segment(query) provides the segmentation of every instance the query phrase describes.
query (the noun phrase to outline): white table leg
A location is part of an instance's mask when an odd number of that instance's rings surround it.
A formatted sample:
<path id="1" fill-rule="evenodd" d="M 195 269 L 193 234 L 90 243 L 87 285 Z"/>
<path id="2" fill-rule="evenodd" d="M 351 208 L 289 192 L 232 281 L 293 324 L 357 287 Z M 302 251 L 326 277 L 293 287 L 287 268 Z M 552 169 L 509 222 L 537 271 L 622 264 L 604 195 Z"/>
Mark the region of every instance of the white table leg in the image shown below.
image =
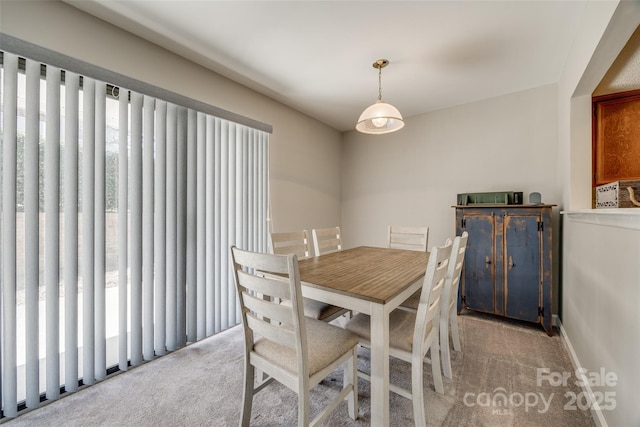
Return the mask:
<path id="1" fill-rule="evenodd" d="M 371 319 L 371 426 L 389 426 L 389 316 L 386 314 L 382 305 L 374 304 L 372 308 Z"/>

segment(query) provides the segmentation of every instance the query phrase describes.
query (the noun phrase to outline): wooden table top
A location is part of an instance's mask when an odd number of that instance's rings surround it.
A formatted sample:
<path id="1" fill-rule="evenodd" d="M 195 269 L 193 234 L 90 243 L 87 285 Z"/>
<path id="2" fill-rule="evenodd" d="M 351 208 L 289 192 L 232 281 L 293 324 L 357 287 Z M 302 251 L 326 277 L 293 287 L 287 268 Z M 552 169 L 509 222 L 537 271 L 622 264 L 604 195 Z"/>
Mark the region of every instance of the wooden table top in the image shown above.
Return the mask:
<path id="1" fill-rule="evenodd" d="M 400 293 L 416 280 L 424 276 L 430 253 L 406 250 L 371 247 L 357 247 L 299 261 L 299 269 L 301 281 L 311 286 L 324 287 L 343 294 L 354 296 L 378 303 L 385 303 Z"/>

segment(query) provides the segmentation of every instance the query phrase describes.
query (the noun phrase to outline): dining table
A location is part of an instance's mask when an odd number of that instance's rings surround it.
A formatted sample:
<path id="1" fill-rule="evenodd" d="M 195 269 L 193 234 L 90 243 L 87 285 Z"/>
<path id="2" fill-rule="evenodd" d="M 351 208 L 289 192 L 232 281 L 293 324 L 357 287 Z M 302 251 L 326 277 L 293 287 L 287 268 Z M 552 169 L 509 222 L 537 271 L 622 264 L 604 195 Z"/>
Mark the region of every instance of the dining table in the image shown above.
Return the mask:
<path id="1" fill-rule="evenodd" d="M 299 261 L 299 273 L 304 297 L 342 307 L 371 316 L 371 354 L 371 426 L 388 426 L 390 417 L 389 412 L 389 314 L 414 293 L 421 288 L 429 257 L 429 252 L 364 246 L 352 248 L 305 259 Z"/>

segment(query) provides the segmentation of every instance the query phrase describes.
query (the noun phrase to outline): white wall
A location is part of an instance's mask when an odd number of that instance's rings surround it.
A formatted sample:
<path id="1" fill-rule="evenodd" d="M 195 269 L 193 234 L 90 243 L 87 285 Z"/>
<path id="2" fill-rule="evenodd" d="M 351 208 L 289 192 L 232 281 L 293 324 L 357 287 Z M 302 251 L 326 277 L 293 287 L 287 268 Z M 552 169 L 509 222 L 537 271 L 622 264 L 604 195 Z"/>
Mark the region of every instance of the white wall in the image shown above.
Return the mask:
<path id="1" fill-rule="evenodd" d="M 342 229 L 346 246 L 369 245 L 386 245 L 387 225 L 426 225 L 430 227 L 429 246 L 440 244 L 455 234 L 455 213 L 451 206 L 456 204 L 456 195 L 463 192 L 522 191 L 527 202 L 529 192 L 540 191 L 544 203 L 558 203 L 560 194 L 557 187 L 558 105 L 556 84 L 533 89 L 408 118 L 404 129 L 389 135 L 373 136 L 350 132 L 345 134 L 343 152 L 342 189 Z M 559 236 L 556 219 L 555 235 Z M 556 270 L 560 259 L 556 257 Z"/>
<path id="2" fill-rule="evenodd" d="M 614 387 L 595 387 L 594 392 L 615 392 L 615 409 L 595 413 L 597 422 L 602 425 L 621 426 L 640 425 L 640 410 L 637 387 L 640 382 L 638 363 L 640 359 L 640 320 L 636 306 L 640 296 L 640 212 L 625 210 L 626 222 L 636 224 L 634 228 L 622 228 L 597 223 L 604 221 L 615 223 L 621 212 L 603 213 L 588 211 L 578 214 L 591 222 L 576 221 L 573 214 L 563 215 L 562 290 L 561 321 L 568 340 L 574 351 L 574 363 L 590 372 L 599 372 L 602 368 L 617 375 L 618 381 Z M 568 211 L 591 208 L 591 95 L 640 22 L 640 1 L 591 2 L 583 23 L 583 30 L 575 41 L 560 81 L 559 108 L 559 166 L 562 192 L 563 209 Z"/>
<path id="3" fill-rule="evenodd" d="M 592 388 L 597 393 L 608 391 L 614 393 L 615 409 L 602 411 L 600 415 L 603 421 L 610 426 L 640 426 L 640 408 L 638 404 L 638 385 L 640 381 L 640 369 L 637 364 L 640 359 L 640 312 L 637 308 L 640 293 L 640 214 L 637 218 L 638 229 L 623 228 L 579 221 L 570 217 L 564 219 L 564 290 L 562 310 L 562 322 L 580 365 L 589 372 L 600 372 L 601 368 L 618 376 L 615 386 Z"/>
<path id="4" fill-rule="evenodd" d="M 110 70 L 274 126 L 270 141 L 272 208 L 275 229 L 279 231 L 336 224 L 340 223 L 340 151 L 341 133 L 309 117 L 144 40 L 78 10 L 60 1 L 0 1 L 0 31 L 29 42 Z"/>

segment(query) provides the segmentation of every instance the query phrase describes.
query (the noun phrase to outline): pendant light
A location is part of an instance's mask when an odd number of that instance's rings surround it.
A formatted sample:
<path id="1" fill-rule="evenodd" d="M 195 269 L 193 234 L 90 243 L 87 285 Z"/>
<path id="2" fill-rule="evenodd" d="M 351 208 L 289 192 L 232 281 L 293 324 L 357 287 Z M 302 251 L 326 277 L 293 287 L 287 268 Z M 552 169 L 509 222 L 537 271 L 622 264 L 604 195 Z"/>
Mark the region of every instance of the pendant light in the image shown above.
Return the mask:
<path id="1" fill-rule="evenodd" d="M 356 128 L 359 132 L 370 134 L 384 134 L 396 131 L 404 127 L 404 121 L 398 109 L 393 106 L 382 101 L 381 82 L 381 75 L 382 69 L 388 65 L 389 61 L 385 59 L 380 59 L 373 63 L 373 67 L 378 69 L 379 77 L 379 93 L 377 102 L 364 110 L 357 123 Z"/>

